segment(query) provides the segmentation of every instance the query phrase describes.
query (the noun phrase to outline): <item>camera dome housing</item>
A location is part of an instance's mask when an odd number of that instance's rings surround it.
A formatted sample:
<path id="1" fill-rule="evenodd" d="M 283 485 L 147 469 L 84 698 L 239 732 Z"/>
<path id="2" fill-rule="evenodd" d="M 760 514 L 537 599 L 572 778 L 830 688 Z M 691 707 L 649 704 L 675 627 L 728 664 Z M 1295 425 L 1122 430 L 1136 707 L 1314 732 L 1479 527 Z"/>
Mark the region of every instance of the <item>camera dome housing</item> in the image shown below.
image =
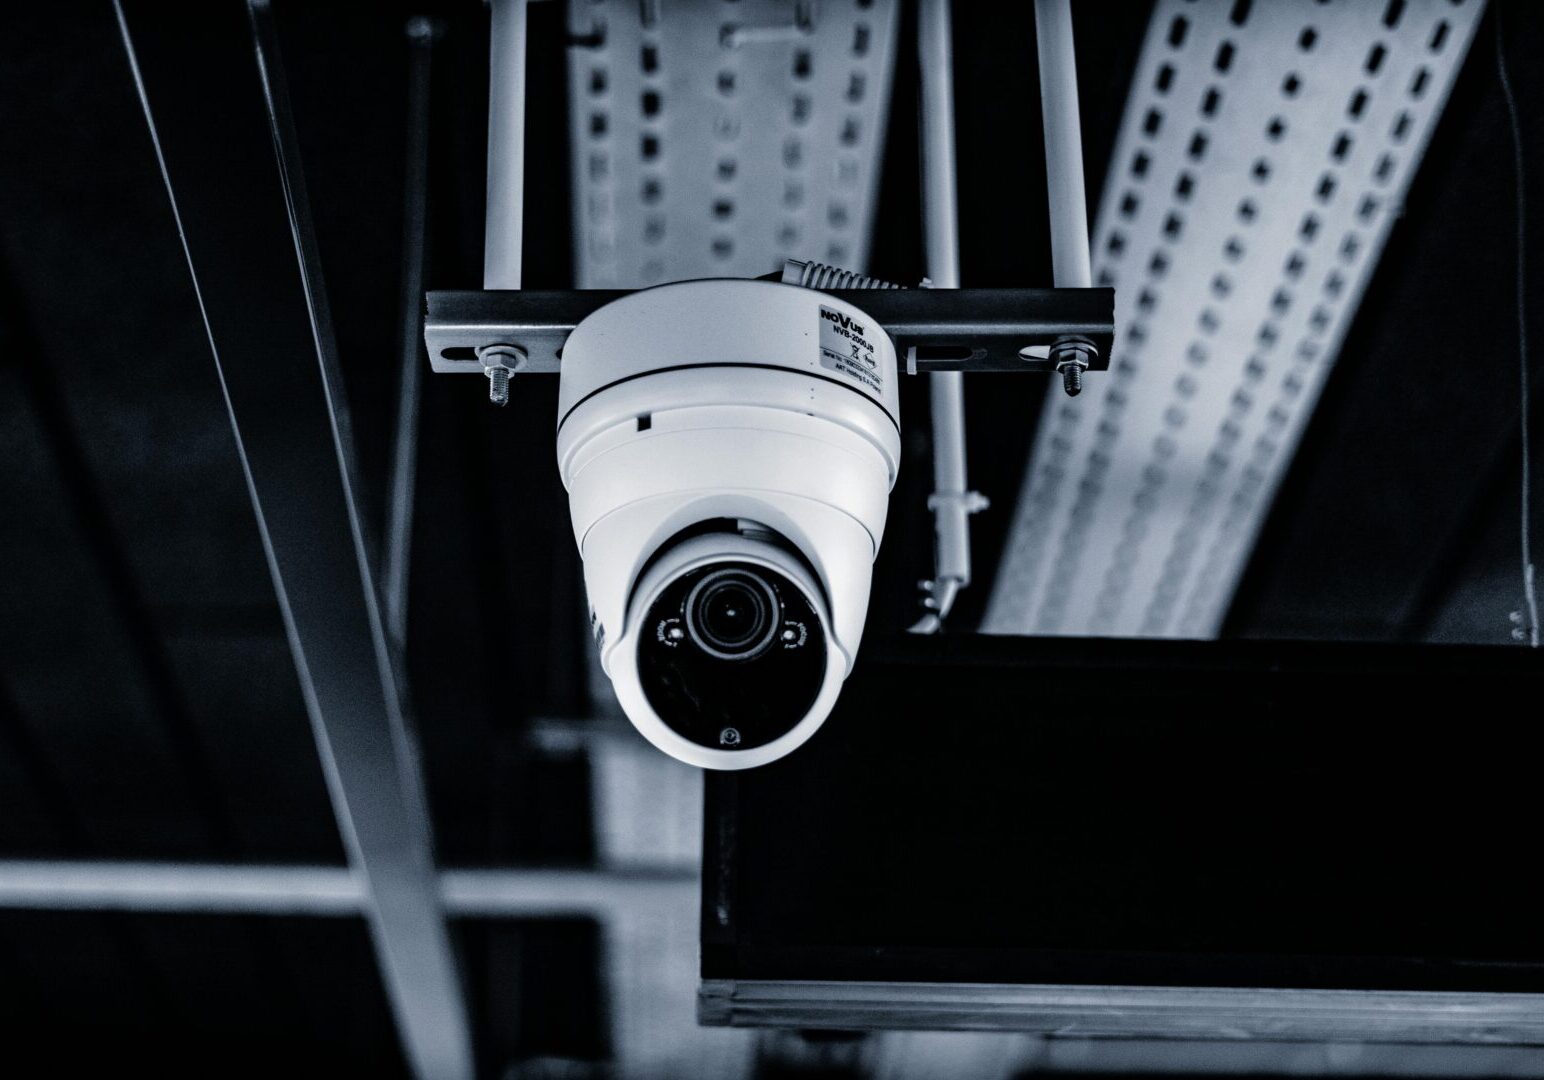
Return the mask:
<path id="1" fill-rule="evenodd" d="M 894 345 L 874 320 L 852 305 L 817 291 L 770 282 L 737 280 L 682 282 L 630 294 L 596 311 L 570 334 L 562 358 L 557 449 L 584 571 L 600 658 L 627 716 L 652 743 L 677 758 L 707 768 L 745 768 L 777 759 L 807 740 L 825 719 L 851 666 L 862 634 L 876 554 L 901 453 Z M 690 591 L 715 573 L 712 598 Z M 686 717 L 681 702 L 700 703 L 696 717 Z"/>

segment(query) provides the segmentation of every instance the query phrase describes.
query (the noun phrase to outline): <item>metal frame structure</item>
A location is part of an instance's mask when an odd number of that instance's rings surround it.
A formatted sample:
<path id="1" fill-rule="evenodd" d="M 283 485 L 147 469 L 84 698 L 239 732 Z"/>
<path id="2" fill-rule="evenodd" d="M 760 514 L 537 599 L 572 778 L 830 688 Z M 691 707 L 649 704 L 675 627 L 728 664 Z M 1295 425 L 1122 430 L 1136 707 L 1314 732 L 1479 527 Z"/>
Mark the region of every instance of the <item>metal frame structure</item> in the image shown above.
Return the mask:
<path id="1" fill-rule="evenodd" d="M 842 290 L 824 291 L 863 309 L 890 334 L 907 373 L 978 371 L 1040 373 L 1055 371 L 1047 350 L 1057 339 L 1074 334 L 1091 342 L 1098 353 L 1090 367 L 1104 368 L 1114 333 L 1113 290 L 1105 289 Z M 500 349 L 516 354 L 510 370 L 522 374 L 557 373 L 563 344 L 578 322 L 605 304 L 627 294 L 611 290 L 523 291 L 431 291 L 428 295 L 424 332 L 431 362 L 436 372 L 475 373 L 482 371 L 482 353 Z"/>
<path id="2" fill-rule="evenodd" d="M 472 1076 L 471 1028 L 446 924 L 447 916 L 505 917 L 575 913 L 621 922 L 689 904 L 697 880 L 677 867 L 584 871 L 435 869 L 432 832 L 402 670 L 418 394 L 416 317 L 404 322 L 401 383 L 384 558 L 377 563 L 371 528 L 360 513 L 349 419 L 272 14 L 263 0 L 205 10 L 172 22 L 138 0 L 117 0 L 117 18 L 208 333 L 280 608 L 350 866 L 346 867 L 0 861 L 0 908 L 229 913 L 365 918 L 407 1060 L 416 1076 Z M 970 294 L 876 290 L 861 295 L 900 343 L 910 371 L 1049 371 L 1048 347 L 1066 333 L 1087 337 L 1107 358 L 1114 332 L 1111 291 L 1004 290 Z M 428 341 L 435 369 L 478 371 L 483 345 L 510 342 L 529 350 L 530 370 L 553 369 L 566 332 L 609 294 L 508 292 L 431 295 Z M 523 44 L 524 0 L 494 4 L 490 140 L 504 149 L 491 157 L 488 285 L 518 290 L 520 282 L 521 125 L 496 120 L 517 112 L 524 90 Z M 403 293 L 420 290 L 426 255 L 427 100 L 434 26 L 419 19 L 409 27 L 410 89 Z M 220 92 L 186 94 L 189 81 Z M 451 322 L 450 345 L 435 338 Z M 236 102 L 215 114 L 212 101 Z"/>
<path id="3" fill-rule="evenodd" d="M 1527 1046 L 1544 1043 L 1544 994 L 1458 993 L 1454 992 L 1050 985 L 1002 985 L 933 983 L 705 980 L 699 1000 L 703 1022 L 730 1025 L 842 1029 L 914 1028 L 1052 1033 L 1062 1037 L 1389 1042 Z"/>
<path id="4" fill-rule="evenodd" d="M 381 591 L 388 635 L 399 655 L 405 647 L 414 499 L 417 470 L 419 403 L 425 358 L 418 326 L 429 254 L 428 221 L 430 94 L 434 47 L 443 30 L 438 21 L 416 16 L 405 26 L 410 49 L 406 169 L 404 180 L 403 249 L 400 303 L 400 367 L 397 410 L 381 572 Z"/>
<path id="5" fill-rule="evenodd" d="M 926 0 L 920 5 L 918 55 L 920 64 L 922 192 L 926 274 L 935 288 L 955 290 L 960 288 L 957 158 L 955 145 L 952 16 L 950 0 Z M 951 610 L 959 592 L 972 582 L 970 515 L 988 506 L 985 497 L 968 489 L 963 378 L 959 372 L 937 372 L 928 377 L 934 485 L 927 504 L 934 516 L 934 575 L 922 584 L 925 613 L 910 629 L 920 633 L 938 632 Z"/>
<path id="6" fill-rule="evenodd" d="M 366 525 L 361 519 L 348 414 L 271 10 L 263 0 L 250 0 L 245 16 L 235 7 L 210 4 L 171 20 L 152 5 L 118 0 L 117 17 L 197 293 L 329 791 L 406 1057 L 415 1074 L 453 1079 L 474 1075 L 470 1028 L 436 880 L 425 789 L 403 694 L 404 680 L 388 645 Z M 190 84 L 223 92 L 187 93 Z"/>
<path id="7" fill-rule="evenodd" d="M 1037 0 L 1035 9 L 1056 287 L 1083 290 L 1092 286 L 1076 72 L 1070 0 Z M 958 289 L 961 285 L 953 85 L 952 12 L 948 0 L 924 0 L 919 15 L 924 223 L 927 273 L 935 287 Z M 927 614 L 912 627 L 913 632 L 937 633 L 960 591 L 972 583 L 970 515 L 989 506 L 986 496 L 968 489 L 963 381 L 957 371 L 938 371 L 929 378 L 933 446 L 934 490 L 927 501 L 935 521 L 935 578 L 923 583 Z M 1052 340 L 1046 358 L 1049 368 L 1061 374 L 1068 394 L 1079 394 L 1084 369 L 1108 369 L 1109 345 L 1089 351 L 1072 345 L 1086 340 L 1070 334 L 1071 340 Z"/>
<path id="8" fill-rule="evenodd" d="M 344 866 L 266 865 L 262 866 L 145 862 L 77 862 L 0 860 L 0 910 L 84 910 L 332 917 L 368 915 L 374 902 L 365 879 Z M 439 872 L 434 883 L 437 902 L 446 914 L 461 917 L 503 917 L 602 914 L 620 909 L 659 909 L 696 901 L 698 875 L 678 867 L 603 870 L 537 869 L 464 869 Z"/>
<path id="9" fill-rule="evenodd" d="M 527 0 L 495 0 L 491 3 L 487 196 L 485 223 L 484 287 L 490 289 L 519 289 L 522 283 L 523 249 L 526 75 L 527 53 Z"/>
<path id="10" fill-rule="evenodd" d="M 900 636 L 870 642 L 851 711 L 774 781 L 753 773 L 709 777 L 704 857 L 702 1023 L 731 1027 L 1020 1033 L 1026 1039 L 1013 1067 L 1033 1067 L 1038 1037 L 1070 1050 L 1047 1064 L 1118 1069 L 1142 1057 L 1104 1058 L 1107 1048 L 1150 1040 L 1173 1047 L 1165 1068 L 1379 1075 L 1539 1075 L 1544 1068 L 1544 988 L 1526 900 L 1507 909 L 1494 895 L 1528 896 L 1516 861 L 1498 867 L 1526 841 L 1526 763 L 1505 772 L 1492 760 L 1499 745 L 1517 762 L 1533 761 L 1533 730 L 1509 717 L 1493 717 L 1458 749 L 1443 724 L 1477 679 L 1527 699 L 1544 673 L 1527 651 L 1504 647 L 1440 648 L 1343 643 L 1107 641 L 948 636 L 931 644 Z M 1463 856 L 1414 868 L 1393 887 L 1413 896 L 1432 886 L 1364 956 L 1356 951 L 1386 889 L 1381 874 L 1412 865 L 1412 849 L 1451 851 L 1468 843 Z M 919 781 L 962 793 L 957 806 L 893 844 L 874 834 Z M 819 889 L 791 903 L 762 900 L 771 882 L 819 881 Z M 938 718 L 986 714 L 1015 720 L 975 734 Z M 1490 942 L 1442 934 L 1494 918 Z M 1197 814 L 1235 820 L 1209 837 Z M 1230 851 L 1252 842 L 1255 856 L 1228 863 Z M 1337 760 L 1301 785 L 1322 757 Z M 1151 864 L 1132 854 L 1156 844 Z M 1429 781 L 1450 768 L 1439 795 Z M 814 826 L 827 842 L 808 844 Z"/>
<path id="11" fill-rule="evenodd" d="M 628 1061 L 664 1062 L 681 1042 L 659 1038 L 661 1011 L 686 1015 L 695 979 L 684 969 L 660 975 L 662 949 L 689 967 L 698 870 L 622 842 L 597 871 L 499 868 L 436 870 L 423 779 L 406 706 L 408 690 L 401 664 L 416 452 L 417 370 L 424 349 L 419 313 L 427 240 L 425 195 L 432 21 L 408 24 L 410 86 L 403 271 L 404 314 L 403 365 L 384 549 L 378 580 L 371 523 L 360 514 L 349 423 L 271 13 L 261 0 L 211 6 L 173 21 L 139 0 L 121 0 L 118 21 L 201 307 L 349 865 L 319 866 L 0 860 L 0 908 L 365 918 L 408 1068 L 417 1077 L 471 1077 L 474 1064 L 470 1023 L 446 919 L 589 916 L 603 925 L 615 980 L 648 988 L 647 1000 L 615 1002 L 618 1048 Z M 690 1049 L 727 1077 L 749 1068 L 745 1040 L 707 1031 Z M 214 116 L 210 102 L 239 102 Z M 189 84 L 213 88 L 207 95 L 188 94 Z M 505 17 L 524 2 L 498 4 Z"/>
<path id="12" fill-rule="evenodd" d="M 0 908 L 252 913 L 366 918 L 409 1065 L 420 1076 L 471 1077 L 473 1060 L 468 1019 L 446 924 L 447 916 L 512 916 L 690 905 L 696 877 L 677 869 L 628 871 L 436 870 L 424 788 L 399 663 L 413 436 L 404 430 L 393 518 L 401 532 L 385 574 L 399 583 L 378 591 L 370 528 L 361 519 L 347 412 L 271 13 L 265 0 L 248 0 L 245 22 L 236 9 L 214 4 L 169 21 L 144 0 L 115 0 L 118 19 L 203 314 L 274 584 L 350 865 L 346 867 L 0 861 Z M 1040 1031 L 1083 1036 L 1267 1034 L 1273 1038 L 1334 1039 L 1376 1028 L 1392 1040 L 1544 1042 L 1544 996 L 1100 987 L 1014 987 L 718 981 L 703 983 L 703 1020 L 720 1024 Z M 912 373 L 969 370 L 1052 370 L 1052 358 L 1023 352 L 1073 334 L 1094 340 L 1097 369 L 1108 365 L 1114 320 L 1109 289 L 1006 290 L 989 293 L 866 292 L 850 294 L 898 336 Z M 480 371 L 476 349 L 496 342 L 524 345 L 530 371 L 555 370 L 567 330 L 610 293 L 432 293 L 426 333 L 435 370 Z M 524 40 L 525 0 L 498 0 L 493 13 L 520 29 L 495 36 L 493 93 L 508 124 L 490 127 L 490 141 L 519 146 L 525 66 L 497 43 Z M 503 263 L 488 268 L 488 287 L 519 288 L 519 203 L 499 220 Z M 945 218 L 930 214 L 929 269 L 937 284 L 958 286 L 957 248 L 949 255 Z M 1087 270 L 1062 272 L 1064 227 L 1058 233 L 1057 284 L 1087 287 Z M 979 313 L 969 328 L 945 313 L 945 304 Z M 186 84 L 208 80 L 229 93 L 187 94 Z M 521 193 L 519 172 L 488 187 Z M 1066 4 L 1043 0 L 1036 9 L 1054 20 Z M 416 329 L 404 338 L 404 356 L 417 353 Z M 237 110 L 212 111 L 215 99 L 240 102 Z M 1045 99 L 1049 147 L 1054 103 Z M 523 152 L 498 157 L 523 167 Z"/>

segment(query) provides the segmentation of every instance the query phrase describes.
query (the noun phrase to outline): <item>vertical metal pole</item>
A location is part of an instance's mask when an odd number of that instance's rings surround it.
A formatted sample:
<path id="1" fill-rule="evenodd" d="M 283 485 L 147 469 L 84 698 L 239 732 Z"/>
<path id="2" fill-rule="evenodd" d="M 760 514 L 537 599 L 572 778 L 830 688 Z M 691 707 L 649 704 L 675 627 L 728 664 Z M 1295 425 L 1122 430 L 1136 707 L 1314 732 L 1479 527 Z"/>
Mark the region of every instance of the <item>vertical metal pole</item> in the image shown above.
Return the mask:
<path id="1" fill-rule="evenodd" d="M 952 49 L 951 8 L 950 0 L 922 0 L 919 17 L 922 113 L 922 152 L 924 220 L 927 275 L 937 288 L 960 288 L 960 281 Z"/>
<path id="2" fill-rule="evenodd" d="M 484 276 L 484 289 L 520 289 L 522 282 L 522 265 L 526 84 L 527 0 L 492 0 L 489 87 L 489 119 Z"/>
<path id="3" fill-rule="evenodd" d="M 1076 68 L 1070 0 L 1035 0 L 1036 29 L 1046 155 L 1048 196 L 1051 230 L 1054 284 L 1059 288 L 1084 288 L 1092 286 L 1090 251 Z"/>
<path id="4" fill-rule="evenodd" d="M 921 72 L 923 202 L 927 276 L 937 288 L 960 288 L 960 281 L 950 0 L 923 0 L 919 15 L 919 48 Z M 967 490 L 963 378 L 957 371 L 928 376 L 933 440 L 934 490 L 928 501 L 935 519 L 935 574 L 926 603 L 931 612 L 911 628 L 915 632 L 937 632 L 960 590 L 971 582 L 969 514 L 985 504 L 981 497 Z"/>
<path id="5" fill-rule="evenodd" d="M 373 561 L 356 498 L 357 482 L 347 405 L 271 11 L 263 0 L 250 0 L 245 18 L 235 5 L 197 5 L 170 17 L 152 1 L 116 0 L 117 15 L 210 342 L 301 689 L 351 869 L 362 883 L 364 911 L 409 1068 L 420 1078 L 471 1080 L 474 1065 L 465 1006 L 435 879 L 426 794 L 376 591 Z"/>
<path id="6" fill-rule="evenodd" d="M 409 47 L 409 77 L 404 200 L 399 391 L 390 488 L 388 500 L 381 587 L 388 635 L 401 656 L 405 645 L 415 486 L 419 403 L 422 372 L 427 363 L 422 336 L 422 312 L 428 248 L 428 181 L 430 105 L 433 49 L 441 30 L 434 20 L 421 16 L 410 19 L 405 29 Z"/>

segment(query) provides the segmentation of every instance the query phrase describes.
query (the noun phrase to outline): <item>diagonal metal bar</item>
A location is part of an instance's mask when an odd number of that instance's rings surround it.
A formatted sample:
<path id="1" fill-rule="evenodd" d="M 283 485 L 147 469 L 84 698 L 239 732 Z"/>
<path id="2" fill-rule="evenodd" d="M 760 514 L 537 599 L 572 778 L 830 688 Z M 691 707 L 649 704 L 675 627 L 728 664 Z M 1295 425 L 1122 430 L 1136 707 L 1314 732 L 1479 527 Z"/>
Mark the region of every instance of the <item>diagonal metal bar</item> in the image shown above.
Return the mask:
<path id="1" fill-rule="evenodd" d="M 117 0 L 119 25 L 190 268 L 306 704 L 346 850 L 363 886 L 364 909 L 407 1060 L 419 1077 L 471 1078 L 473 1062 L 465 1007 L 435 880 L 424 784 L 387 644 L 365 531 L 359 512 L 348 413 L 272 19 L 267 3 L 202 5 L 171 14 L 154 4 Z"/>
<path id="2" fill-rule="evenodd" d="M 420 330 L 424 280 L 429 254 L 428 218 L 430 97 L 435 43 L 442 33 L 439 23 L 426 17 L 413 17 L 405 29 L 409 47 L 409 75 L 401 298 L 401 365 L 381 585 L 388 635 L 401 656 L 406 640 L 408 594 L 417 458 L 420 389 L 425 359 Z"/>

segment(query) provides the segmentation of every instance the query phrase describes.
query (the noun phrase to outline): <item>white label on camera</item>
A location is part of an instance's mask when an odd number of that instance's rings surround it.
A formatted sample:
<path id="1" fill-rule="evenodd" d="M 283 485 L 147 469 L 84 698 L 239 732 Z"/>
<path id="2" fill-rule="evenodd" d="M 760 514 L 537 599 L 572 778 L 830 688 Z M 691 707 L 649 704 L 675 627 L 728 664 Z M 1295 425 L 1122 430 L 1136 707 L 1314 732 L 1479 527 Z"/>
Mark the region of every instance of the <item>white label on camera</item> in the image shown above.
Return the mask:
<path id="1" fill-rule="evenodd" d="M 819 333 L 820 361 L 823 366 L 852 378 L 878 396 L 883 390 L 873 331 L 861 321 L 822 304 L 819 309 Z"/>

